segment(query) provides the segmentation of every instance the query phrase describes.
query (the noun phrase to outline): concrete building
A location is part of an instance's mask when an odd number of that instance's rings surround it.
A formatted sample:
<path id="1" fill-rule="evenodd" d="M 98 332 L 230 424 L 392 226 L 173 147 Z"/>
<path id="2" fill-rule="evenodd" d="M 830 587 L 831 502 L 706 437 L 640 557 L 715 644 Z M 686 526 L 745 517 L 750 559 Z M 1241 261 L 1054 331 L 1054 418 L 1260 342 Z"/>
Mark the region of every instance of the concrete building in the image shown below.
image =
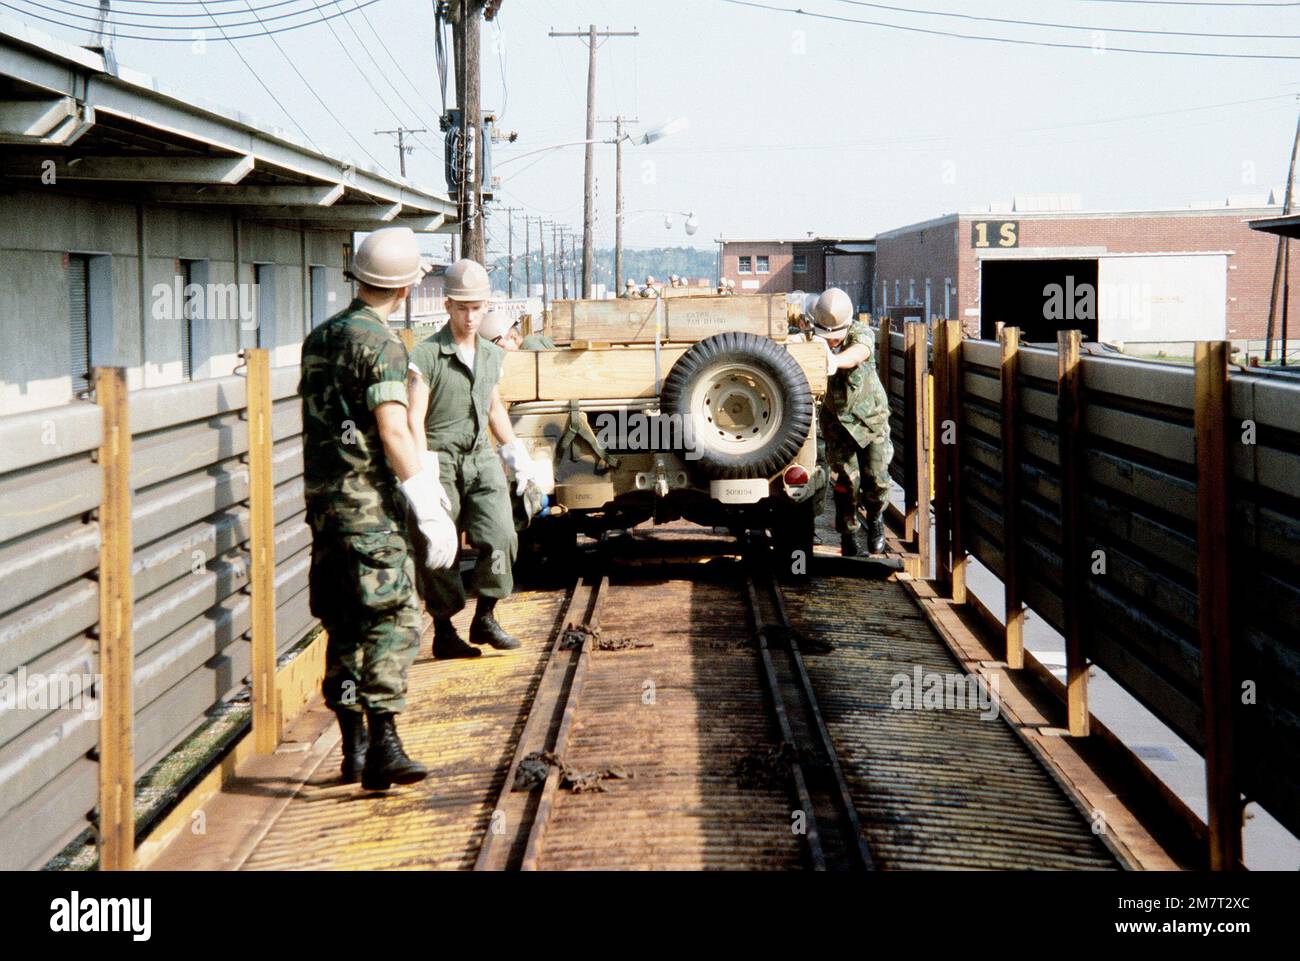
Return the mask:
<path id="1" fill-rule="evenodd" d="M 876 245 L 871 239 L 841 239 L 810 236 L 795 240 L 735 240 L 719 239 L 719 278 L 734 281 L 737 293 L 788 293 L 794 291 L 819 292 L 833 285 L 844 289 L 855 301 L 861 311 L 872 311 L 873 275 Z"/>
<path id="2" fill-rule="evenodd" d="M 242 347 L 270 347 L 276 366 L 297 364 L 301 342 L 309 328 L 347 304 L 352 288 L 344 276 L 355 232 L 402 224 L 423 232 L 449 229 L 457 208 L 445 197 L 306 146 L 284 132 L 259 125 L 246 116 L 172 93 L 147 76 L 119 67 L 114 71 L 99 54 L 51 39 L 16 20 L 0 19 L 0 375 L 0 412 L 9 414 L 65 403 L 87 388 L 88 370 L 96 365 L 125 367 L 132 390 L 232 374 Z"/>
<path id="3" fill-rule="evenodd" d="M 1004 210 L 956 213 L 881 233 L 877 237 L 875 290 L 877 304 L 892 317 L 960 318 L 969 334 L 989 338 L 999 321 L 1019 326 L 1026 341 L 1054 341 L 1056 329 L 1081 328 L 1088 338 L 1124 343 L 1162 343 L 1205 339 L 1260 341 L 1265 335 L 1277 242 L 1249 227 L 1248 221 L 1280 212 L 1274 194 L 1172 210 L 1084 211 L 1072 196 L 1020 197 Z"/>

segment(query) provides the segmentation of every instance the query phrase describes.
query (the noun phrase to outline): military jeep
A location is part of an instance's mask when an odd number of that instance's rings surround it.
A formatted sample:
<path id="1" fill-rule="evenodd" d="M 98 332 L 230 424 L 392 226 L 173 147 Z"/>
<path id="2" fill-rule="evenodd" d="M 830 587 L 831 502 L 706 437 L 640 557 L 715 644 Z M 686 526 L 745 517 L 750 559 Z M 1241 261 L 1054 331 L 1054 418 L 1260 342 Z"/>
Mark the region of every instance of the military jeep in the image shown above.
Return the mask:
<path id="1" fill-rule="evenodd" d="M 784 296 L 704 296 L 644 300 L 562 301 L 555 303 L 547 332 L 560 346 L 559 350 L 509 354 L 501 386 L 515 430 L 535 458 L 552 464 L 554 482 L 546 484 L 547 503 L 521 534 L 521 554 L 540 553 L 552 558 L 572 548 L 577 536 L 683 519 L 708 527 L 770 531 L 777 551 L 811 556 L 815 516 L 812 502 L 827 480 L 816 464 L 816 402 L 826 389 L 825 351 L 821 343 L 786 343 L 787 314 Z"/>

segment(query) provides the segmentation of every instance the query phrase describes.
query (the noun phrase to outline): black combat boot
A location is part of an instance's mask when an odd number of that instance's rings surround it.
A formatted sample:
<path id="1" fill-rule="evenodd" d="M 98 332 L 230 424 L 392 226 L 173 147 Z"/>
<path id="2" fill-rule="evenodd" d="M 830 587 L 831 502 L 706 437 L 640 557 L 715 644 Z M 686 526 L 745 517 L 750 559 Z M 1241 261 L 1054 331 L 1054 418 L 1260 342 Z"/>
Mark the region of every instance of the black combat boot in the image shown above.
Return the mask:
<path id="1" fill-rule="evenodd" d="M 512 650 L 521 647 L 520 642 L 505 631 L 496 620 L 493 613 L 496 602 L 495 598 L 480 597 L 470 629 L 469 641 L 478 645 L 490 644 L 494 648 L 500 650 Z"/>
<path id="2" fill-rule="evenodd" d="M 427 768 L 407 756 L 396 731 L 394 714 L 387 712 L 368 712 L 369 732 L 369 745 L 366 755 L 361 781 L 363 787 L 369 790 L 385 790 L 393 784 L 411 784 L 423 780 L 427 775 Z"/>
<path id="3" fill-rule="evenodd" d="M 434 622 L 434 630 L 433 653 L 436 659 L 474 658 L 481 657 L 481 651 L 467 643 L 459 634 L 450 619 L 437 618 Z"/>
<path id="4" fill-rule="evenodd" d="M 869 550 L 871 554 L 881 554 L 885 552 L 885 534 L 884 511 L 882 510 L 870 518 L 868 532 Z"/>
<path id="5" fill-rule="evenodd" d="M 845 557 L 856 557 L 862 555 L 862 550 L 857 538 L 857 531 L 855 530 L 841 532 L 841 555 Z"/>
<path id="6" fill-rule="evenodd" d="M 343 758 L 341 772 L 341 783 L 354 783 L 359 780 L 364 765 L 368 744 L 365 716 L 359 711 L 336 710 L 336 714 L 342 735 L 341 746 Z"/>

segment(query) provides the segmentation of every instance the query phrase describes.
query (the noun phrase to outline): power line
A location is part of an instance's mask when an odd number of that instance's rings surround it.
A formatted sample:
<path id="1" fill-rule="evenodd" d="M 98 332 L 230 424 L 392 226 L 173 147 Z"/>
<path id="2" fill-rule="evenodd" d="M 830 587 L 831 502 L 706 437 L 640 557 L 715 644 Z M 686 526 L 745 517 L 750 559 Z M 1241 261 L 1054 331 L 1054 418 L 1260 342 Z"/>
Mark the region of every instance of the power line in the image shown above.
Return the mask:
<path id="1" fill-rule="evenodd" d="M 360 8 L 353 8 L 361 13 L 362 18 L 387 56 L 397 69 L 399 73 L 423 103 L 437 115 L 441 115 L 439 109 L 427 99 L 423 95 L 418 85 L 412 80 L 400 63 L 394 56 L 374 26 L 367 13 Z"/>
<path id="2" fill-rule="evenodd" d="M 325 153 L 296 118 L 279 100 L 274 93 L 235 44 L 226 38 L 231 48 L 259 84 L 271 99 L 300 132 L 317 153 L 323 154 Z M 217 28 L 225 38 L 224 31 L 218 23 Z M 199 0 L 200 6 L 205 6 L 203 0 Z M 215 18 L 212 23 L 216 24 Z"/>
<path id="3" fill-rule="evenodd" d="M 1299 35 L 1202 32 L 1130 28 L 1068 24 L 1058 22 L 1027 20 L 912 8 L 860 0 L 835 0 L 839 2 L 853 6 L 928 16 L 937 16 L 970 21 L 1027 26 L 1033 26 L 1092 32 L 1227 39 L 1300 39 Z"/>
<path id="4" fill-rule="evenodd" d="M 1024 46 L 1095 51 L 1103 49 L 1107 52 L 1140 54 L 1158 56 L 1172 56 L 1226 59 L 1267 60 L 1300 60 L 1300 55 L 1184 51 L 1106 46 L 1102 48 L 1091 45 L 960 33 L 952 31 L 834 15 L 743 0 L 720 0 L 724 3 L 771 12 L 787 13 L 835 22 L 874 26 L 900 31 L 953 38 Z"/>
<path id="5" fill-rule="evenodd" d="M 265 27 L 259 32 L 236 34 L 227 34 L 215 18 L 211 18 L 226 41 L 251 39 L 293 31 L 344 16 L 379 2 L 381 0 L 358 0 L 358 5 L 351 10 L 324 15 L 302 23 L 283 26 L 272 29 Z M 26 17 L 74 30 L 92 30 L 98 19 L 69 13 L 29 0 L 23 0 L 26 4 L 91 23 L 89 27 L 84 24 L 45 16 L 9 2 L 0 2 L 0 6 Z M 172 26 L 129 24 L 128 27 L 189 34 L 185 37 L 169 36 L 154 36 L 114 31 L 115 38 L 159 42 L 194 43 L 193 33 L 200 28 L 193 26 Z M 314 11 L 320 12 L 327 4 L 312 7 Z M 246 21 L 236 25 L 252 25 L 254 21 Z M 281 17 L 268 19 L 282 19 L 290 15 L 281 15 Z M 305 10 L 296 15 L 306 15 Z"/>
<path id="6" fill-rule="evenodd" d="M 392 172 L 359 141 L 348 126 L 341 121 L 303 74 L 275 37 L 268 32 L 267 35 L 290 67 L 308 90 L 325 111 L 358 147 L 368 157 L 382 170 L 391 176 Z M 256 12 L 252 10 L 249 0 L 244 1 L 256 17 Z"/>

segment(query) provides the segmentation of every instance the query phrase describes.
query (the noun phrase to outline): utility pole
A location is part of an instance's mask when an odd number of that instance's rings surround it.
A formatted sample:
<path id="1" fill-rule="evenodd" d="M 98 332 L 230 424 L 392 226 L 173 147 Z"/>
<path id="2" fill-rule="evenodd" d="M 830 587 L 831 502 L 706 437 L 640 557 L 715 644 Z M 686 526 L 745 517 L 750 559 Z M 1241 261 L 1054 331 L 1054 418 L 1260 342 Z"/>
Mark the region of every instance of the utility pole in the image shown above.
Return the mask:
<path id="1" fill-rule="evenodd" d="M 405 142 L 405 135 L 427 132 L 426 128 L 405 128 L 400 126 L 395 129 L 374 131 L 375 135 L 396 135 L 399 154 L 399 166 L 401 177 L 406 178 L 406 156 L 414 150 L 414 146 L 408 146 Z"/>
<path id="2" fill-rule="evenodd" d="M 461 112 L 461 131 L 456 158 L 459 175 L 458 215 L 460 227 L 462 256 L 484 263 L 486 257 L 482 205 L 482 185 L 479 173 L 482 145 L 479 141 L 482 115 L 480 92 L 480 19 L 486 10 L 489 18 L 495 15 L 500 0 L 450 0 L 450 18 L 453 25 L 457 103 Z"/>
<path id="3" fill-rule="evenodd" d="M 553 242 L 552 247 L 553 254 L 551 259 L 552 269 L 552 297 L 560 290 L 558 266 L 558 254 L 559 252 L 557 224 L 554 222 L 548 222 L 552 229 L 552 238 Z"/>
<path id="4" fill-rule="evenodd" d="M 590 297 L 592 270 L 592 250 L 594 215 L 593 191 L 594 185 L 595 97 L 596 56 L 598 38 L 621 36 L 636 37 L 640 35 L 637 30 L 619 32 L 606 30 L 599 33 L 593 23 L 585 32 L 550 32 L 549 37 L 583 37 L 589 48 L 589 57 L 587 97 L 585 163 L 584 172 L 584 210 L 582 276 L 582 298 Z"/>
<path id="5" fill-rule="evenodd" d="M 514 266 L 513 243 L 513 211 L 523 209 L 510 207 L 505 209 L 508 220 L 508 295 L 512 300 L 514 296 L 513 289 Z"/>
<path id="6" fill-rule="evenodd" d="M 615 228 L 614 277 L 614 293 L 616 297 L 621 295 L 623 286 L 622 263 L 623 194 L 622 189 L 622 145 L 625 138 L 624 123 L 639 123 L 638 119 L 619 116 L 601 122 L 616 124 L 616 133 L 613 142 L 616 148 L 616 205 Z"/>
<path id="7" fill-rule="evenodd" d="M 572 257 L 571 262 L 574 273 L 574 283 L 575 294 L 578 288 L 577 265 L 576 240 L 576 236 L 571 234 L 570 239 Z"/>
<path id="8" fill-rule="evenodd" d="M 1265 361 L 1272 360 L 1272 346 L 1279 295 L 1282 299 L 1282 345 L 1281 358 L 1284 365 L 1286 361 L 1287 309 L 1289 297 L 1289 238 L 1279 235 L 1277 252 L 1266 334 Z M 1297 157 L 1297 150 L 1300 146 L 1300 119 L 1298 119 L 1290 160 L 1284 200 L 1283 216 L 1290 215 L 1292 207 L 1293 189 Z"/>
<path id="9" fill-rule="evenodd" d="M 542 290 L 542 296 L 544 309 L 548 309 L 550 305 L 549 295 L 547 282 L 546 261 L 544 238 L 543 222 L 540 217 L 538 221 L 539 235 L 540 267 Z"/>
<path id="10" fill-rule="evenodd" d="M 560 225 L 556 249 L 557 253 L 557 268 L 560 278 L 560 286 L 565 300 L 569 299 L 569 269 L 568 258 L 565 248 L 565 227 Z"/>
<path id="11" fill-rule="evenodd" d="M 531 297 L 531 252 L 530 229 L 531 219 L 526 215 L 524 224 L 525 230 L 525 297 Z"/>

